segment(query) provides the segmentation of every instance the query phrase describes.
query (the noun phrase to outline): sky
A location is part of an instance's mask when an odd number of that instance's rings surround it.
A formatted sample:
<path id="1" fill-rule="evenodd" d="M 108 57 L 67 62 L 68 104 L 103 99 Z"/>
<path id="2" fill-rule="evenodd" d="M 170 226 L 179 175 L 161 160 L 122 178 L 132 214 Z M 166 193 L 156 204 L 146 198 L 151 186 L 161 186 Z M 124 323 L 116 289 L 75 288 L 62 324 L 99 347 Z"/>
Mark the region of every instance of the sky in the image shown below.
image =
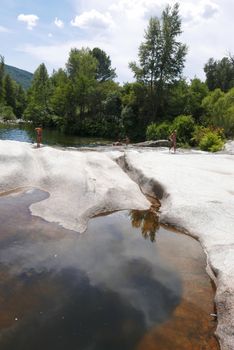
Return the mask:
<path id="1" fill-rule="evenodd" d="M 105 51 L 110 56 L 112 63 L 112 67 L 116 68 L 117 80 L 121 83 L 133 81 L 134 77 L 127 64 L 132 61 L 138 61 L 138 47 L 144 39 L 144 34 L 151 16 L 161 16 L 162 11 L 167 4 L 172 5 L 177 1 L 171 0 L 59 0 L 0 0 L 1 4 L 0 19 L 0 54 L 5 57 L 5 63 L 23 69 L 33 72 L 44 61 L 49 72 L 65 66 L 71 48 L 98 47 Z M 178 39 L 189 47 L 183 74 L 185 78 L 190 79 L 197 77 L 203 80 L 205 77 L 203 67 L 210 57 L 220 59 L 230 53 L 234 54 L 234 43 L 233 39 L 234 25 L 233 17 L 234 9 L 234 0 L 229 0 L 179 0 L 183 34 Z"/>

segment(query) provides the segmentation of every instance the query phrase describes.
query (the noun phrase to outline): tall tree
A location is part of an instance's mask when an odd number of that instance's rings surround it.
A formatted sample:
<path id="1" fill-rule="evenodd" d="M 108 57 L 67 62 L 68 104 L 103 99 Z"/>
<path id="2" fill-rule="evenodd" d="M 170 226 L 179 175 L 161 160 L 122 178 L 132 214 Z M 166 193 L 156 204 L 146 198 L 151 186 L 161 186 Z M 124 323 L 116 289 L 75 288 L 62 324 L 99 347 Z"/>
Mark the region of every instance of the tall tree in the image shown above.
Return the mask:
<path id="1" fill-rule="evenodd" d="M 24 110 L 25 110 L 26 106 L 26 94 L 24 90 L 21 85 L 17 84 L 15 90 L 16 103 L 15 108 L 15 113 L 18 118 L 22 118 Z"/>
<path id="2" fill-rule="evenodd" d="M 74 118 L 75 114 L 76 106 L 74 92 L 71 81 L 69 79 L 66 72 L 62 68 L 57 71 L 53 72 L 51 79 L 52 92 L 50 101 L 52 109 L 56 115 L 64 118 L 65 116 L 64 124 L 66 124 Z"/>
<path id="3" fill-rule="evenodd" d="M 117 76 L 115 70 L 116 69 L 111 68 L 111 62 L 110 58 L 104 51 L 99 48 L 94 48 L 91 52 L 92 54 L 96 59 L 98 63 L 97 66 L 96 78 L 99 82 L 103 82 L 108 80 L 112 80 Z"/>
<path id="4" fill-rule="evenodd" d="M 66 64 L 69 79 L 71 79 L 74 92 L 76 98 L 76 102 L 79 109 L 79 114 L 82 118 L 85 112 L 89 110 L 90 99 L 95 88 L 97 84 L 96 78 L 97 66 L 97 61 L 90 52 L 89 48 L 83 48 L 81 49 L 71 49 L 70 53 L 67 65 Z"/>
<path id="5" fill-rule="evenodd" d="M 187 51 L 187 47 L 178 41 L 177 37 L 182 33 L 181 28 L 181 20 L 179 14 L 179 6 L 177 2 L 173 7 L 167 6 L 163 12 L 161 19 L 154 17 L 150 19 L 148 27 L 145 33 L 145 41 L 140 45 L 139 52 L 139 66 L 134 62 L 130 63 L 129 65 L 133 72 L 136 79 L 143 82 L 148 85 L 151 104 L 151 112 L 154 118 L 163 110 L 164 94 L 168 84 L 175 82 L 181 76 Z"/>
<path id="6" fill-rule="evenodd" d="M 43 63 L 39 65 L 34 74 L 32 84 L 29 90 L 29 94 L 30 98 L 29 100 L 38 105 L 46 109 L 48 108 L 49 99 L 50 95 L 50 83 L 48 74 L 47 69 L 44 63 Z"/>
<path id="7" fill-rule="evenodd" d="M 50 101 L 51 89 L 50 82 L 48 74 L 46 67 L 44 63 L 41 63 L 34 73 L 32 84 L 28 92 L 27 100 L 28 104 L 26 109 L 24 113 L 25 119 L 29 119 L 34 121 L 34 123 L 38 123 L 49 124 L 50 122 L 49 118 L 50 112 Z"/>
<path id="8" fill-rule="evenodd" d="M 9 75 L 10 74 L 6 74 L 4 77 L 3 81 L 4 95 L 5 104 L 13 108 L 13 110 L 15 110 L 16 104 L 16 99 L 15 92 L 16 82 L 14 86 L 14 82 Z"/>

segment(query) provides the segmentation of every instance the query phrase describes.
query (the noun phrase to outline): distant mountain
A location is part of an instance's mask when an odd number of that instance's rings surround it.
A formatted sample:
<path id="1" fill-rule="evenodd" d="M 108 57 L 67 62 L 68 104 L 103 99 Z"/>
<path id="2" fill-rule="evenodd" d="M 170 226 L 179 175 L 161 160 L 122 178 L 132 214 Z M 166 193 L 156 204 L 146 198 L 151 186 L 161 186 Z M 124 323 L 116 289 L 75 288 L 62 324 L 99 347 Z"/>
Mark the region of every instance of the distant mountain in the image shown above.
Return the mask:
<path id="1" fill-rule="evenodd" d="M 5 72 L 10 75 L 13 80 L 14 80 L 19 84 L 21 84 L 24 89 L 28 89 L 30 86 L 33 78 L 33 74 L 27 71 L 11 66 L 5 64 Z"/>

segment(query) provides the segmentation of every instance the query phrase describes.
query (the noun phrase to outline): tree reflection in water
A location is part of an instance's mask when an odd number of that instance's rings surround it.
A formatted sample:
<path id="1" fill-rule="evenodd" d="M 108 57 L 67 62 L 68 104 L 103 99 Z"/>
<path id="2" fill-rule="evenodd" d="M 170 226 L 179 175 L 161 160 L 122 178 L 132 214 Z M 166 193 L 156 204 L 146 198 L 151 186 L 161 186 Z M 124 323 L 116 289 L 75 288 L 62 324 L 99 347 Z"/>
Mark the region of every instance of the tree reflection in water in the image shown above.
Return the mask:
<path id="1" fill-rule="evenodd" d="M 131 222 L 133 227 L 136 228 L 140 228 L 142 233 L 142 236 L 146 239 L 150 238 L 151 242 L 155 242 L 156 232 L 159 228 L 160 227 L 159 220 L 157 213 L 152 209 L 143 211 L 139 210 L 134 210 L 130 211 Z"/>

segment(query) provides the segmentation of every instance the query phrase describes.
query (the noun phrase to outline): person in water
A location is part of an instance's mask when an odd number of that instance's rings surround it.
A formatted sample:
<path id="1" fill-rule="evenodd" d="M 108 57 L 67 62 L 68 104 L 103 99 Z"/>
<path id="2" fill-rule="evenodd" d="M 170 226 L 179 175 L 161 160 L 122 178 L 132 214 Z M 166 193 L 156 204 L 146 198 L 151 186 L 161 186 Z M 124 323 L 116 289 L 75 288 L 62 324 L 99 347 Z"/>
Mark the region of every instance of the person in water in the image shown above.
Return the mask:
<path id="1" fill-rule="evenodd" d="M 40 145 L 42 141 L 42 126 L 40 125 L 39 127 L 35 128 L 37 140 L 37 148 L 40 148 Z"/>
<path id="2" fill-rule="evenodd" d="M 171 148 L 173 148 L 175 154 L 176 150 L 176 131 L 175 129 L 169 137 L 170 144 L 169 149 L 170 152 Z"/>

